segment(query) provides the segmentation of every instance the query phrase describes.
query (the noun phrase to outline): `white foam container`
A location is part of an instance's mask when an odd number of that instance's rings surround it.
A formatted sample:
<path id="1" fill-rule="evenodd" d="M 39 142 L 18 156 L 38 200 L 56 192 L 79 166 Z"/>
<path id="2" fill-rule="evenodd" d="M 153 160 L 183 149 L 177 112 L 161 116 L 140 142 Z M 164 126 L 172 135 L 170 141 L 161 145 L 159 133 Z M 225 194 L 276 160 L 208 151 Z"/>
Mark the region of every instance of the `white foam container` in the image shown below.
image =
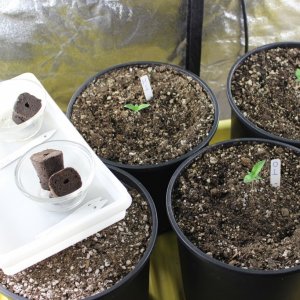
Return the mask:
<path id="1" fill-rule="evenodd" d="M 6 275 L 12 275 L 45 259 L 124 218 L 127 209 L 130 205 L 132 199 L 124 186 L 93 152 L 95 163 L 95 176 L 82 205 L 97 197 L 106 200 L 104 207 L 97 209 L 84 209 L 74 217 L 66 219 L 73 211 L 64 213 L 50 212 L 45 210 L 29 199 L 17 188 L 14 178 L 14 172 L 18 160 L 9 165 L 0 171 L 0 267 Z M 56 133 L 52 136 L 50 140 L 66 139 L 80 143 L 89 148 L 89 146 L 50 96 L 45 89 L 47 102 L 42 128 L 35 136 L 52 129 L 56 129 Z M 4 157 L 30 140 L 24 142 L 0 143 L 0 158 Z M 43 86 L 32 73 L 26 73 L 14 78 L 31 80 Z M 59 221 L 68 220 L 67 226 L 59 226 Z M 0 97 L 0 105 L 5 100 Z"/>

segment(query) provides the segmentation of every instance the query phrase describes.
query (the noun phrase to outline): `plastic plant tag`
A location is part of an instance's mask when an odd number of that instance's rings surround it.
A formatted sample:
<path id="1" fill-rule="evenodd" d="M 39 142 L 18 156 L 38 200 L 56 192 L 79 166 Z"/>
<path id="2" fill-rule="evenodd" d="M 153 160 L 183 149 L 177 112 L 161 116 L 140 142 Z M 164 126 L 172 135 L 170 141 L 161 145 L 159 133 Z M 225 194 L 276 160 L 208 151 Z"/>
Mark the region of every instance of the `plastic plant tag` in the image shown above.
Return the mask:
<path id="1" fill-rule="evenodd" d="M 270 184 L 275 187 L 280 187 L 281 173 L 281 160 L 279 159 L 274 159 L 272 160 L 271 161 L 270 181 Z"/>
<path id="2" fill-rule="evenodd" d="M 153 92 L 151 86 L 150 81 L 147 75 L 143 75 L 145 76 L 141 76 L 140 79 L 143 89 L 145 97 L 147 101 L 151 100 L 153 97 Z"/>

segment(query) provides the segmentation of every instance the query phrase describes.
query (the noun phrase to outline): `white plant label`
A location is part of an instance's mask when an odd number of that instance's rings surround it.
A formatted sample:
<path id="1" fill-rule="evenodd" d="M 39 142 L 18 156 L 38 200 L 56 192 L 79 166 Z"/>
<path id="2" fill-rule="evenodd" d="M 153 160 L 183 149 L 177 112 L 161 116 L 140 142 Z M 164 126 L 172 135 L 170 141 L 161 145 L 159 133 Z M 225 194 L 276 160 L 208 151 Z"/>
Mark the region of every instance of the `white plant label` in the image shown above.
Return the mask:
<path id="1" fill-rule="evenodd" d="M 140 77 L 140 79 L 144 93 L 145 97 L 147 101 L 151 100 L 153 97 L 153 92 L 151 86 L 150 81 L 147 75 L 143 75 L 145 76 Z"/>
<path id="2" fill-rule="evenodd" d="M 279 159 L 274 159 L 270 161 L 272 162 L 271 163 L 270 184 L 275 187 L 280 187 L 281 173 L 281 160 Z"/>

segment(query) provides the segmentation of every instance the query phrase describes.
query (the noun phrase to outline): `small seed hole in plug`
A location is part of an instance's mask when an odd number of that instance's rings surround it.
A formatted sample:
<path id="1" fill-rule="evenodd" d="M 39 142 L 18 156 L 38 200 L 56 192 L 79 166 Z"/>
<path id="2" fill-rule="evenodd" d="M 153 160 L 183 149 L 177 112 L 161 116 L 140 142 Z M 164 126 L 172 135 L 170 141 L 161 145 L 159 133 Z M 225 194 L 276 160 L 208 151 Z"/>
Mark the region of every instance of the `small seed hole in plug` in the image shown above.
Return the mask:
<path id="1" fill-rule="evenodd" d="M 48 155 L 50 153 L 46 153 L 42 155 L 44 156 L 44 157 Z"/>
<path id="2" fill-rule="evenodd" d="M 62 182 L 65 184 L 67 184 L 69 181 L 69 179 L 66 179 Z"/>
<path id="3" fill-rule="evenodd" d="M 25 104 L 25 107 L 29 108 L 29 103 L 27 101 Z"/>

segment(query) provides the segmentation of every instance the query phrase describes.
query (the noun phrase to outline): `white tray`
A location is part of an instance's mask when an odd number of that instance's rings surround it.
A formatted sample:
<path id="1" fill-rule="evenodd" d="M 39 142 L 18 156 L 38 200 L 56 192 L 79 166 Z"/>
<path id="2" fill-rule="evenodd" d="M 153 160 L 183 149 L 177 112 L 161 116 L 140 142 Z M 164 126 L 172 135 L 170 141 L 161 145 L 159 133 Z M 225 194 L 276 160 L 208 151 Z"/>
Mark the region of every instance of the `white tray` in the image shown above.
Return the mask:
<path id="1" fill-rule="evenodd" d="M 124 218 L 126 210 L 131 205 L 131 197 L 125 188 L 121 183 L 94 153 L 96 170 L 94 179 L 85 198 L 85 202 L 100 196 L 108 201 L 103 208 L 94 210 L 85 210 L 85 214 L 67 224 L 62 230 L 53 229 L 48 235 L 42 232 L 48 230 L 73 212 L 61 213 L 48 212 L 34 203 L 20 192 L 15 184 L 14 171 L 18 160 L 6 167 L 0 171 L 0 268 L 8 275 L 12 275 L 70 246 Z M 36 136 L 51 129 L 57 129 L 56 133 L 49 140 L 65 139 L 78 142 L 90 148 L 79 133 L 67 118 L 47 92 L 47 105 L 42 127 Z M 17 149 L 27 142 L 6 143 L 2 142 L 0 146 L 0 158 L 4 157 L 12 151 Z M 31 80 L 41 84 L 33 74 L 26 73 L 14 78 Z M 6 100 L 0 98 L 0 108 L 1 102 Z"/>

